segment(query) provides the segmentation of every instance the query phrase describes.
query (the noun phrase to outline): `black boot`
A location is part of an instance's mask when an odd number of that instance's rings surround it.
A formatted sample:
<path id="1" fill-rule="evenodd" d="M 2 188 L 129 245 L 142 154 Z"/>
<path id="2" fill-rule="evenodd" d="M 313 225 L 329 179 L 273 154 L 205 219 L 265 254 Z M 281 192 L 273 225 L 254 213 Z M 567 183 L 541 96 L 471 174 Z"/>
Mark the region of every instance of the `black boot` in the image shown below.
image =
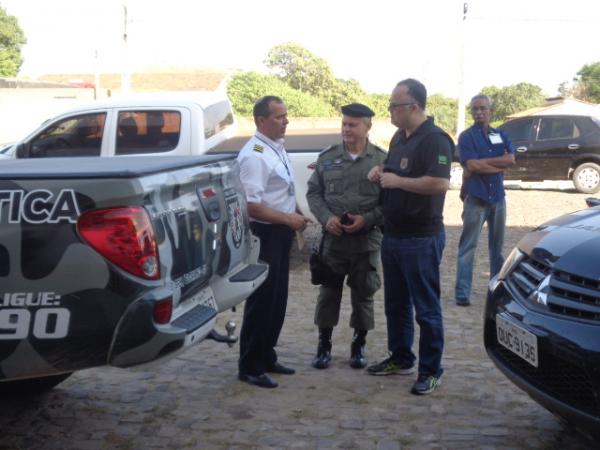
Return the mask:
<path id="1" fill-rule="evenodd" d="M 355 330 L 351 346 L 351 351 L 350 366 L 353 368 L 358 369 L 366 367 L 367 363 L 367 359 L 365 355 L 365 348 L 367 331 L 361 330 Z"/>
<path id="2" fill-rule="evenodd" d="M 324 369 L 328 367 L 331 360 L 331 352 L 332 344 L 331 339 L 333 328 L 319 328 L 319 341 L 317 351 L 317 353 L 312 362 L 312 367 L 319 369 Z"/>

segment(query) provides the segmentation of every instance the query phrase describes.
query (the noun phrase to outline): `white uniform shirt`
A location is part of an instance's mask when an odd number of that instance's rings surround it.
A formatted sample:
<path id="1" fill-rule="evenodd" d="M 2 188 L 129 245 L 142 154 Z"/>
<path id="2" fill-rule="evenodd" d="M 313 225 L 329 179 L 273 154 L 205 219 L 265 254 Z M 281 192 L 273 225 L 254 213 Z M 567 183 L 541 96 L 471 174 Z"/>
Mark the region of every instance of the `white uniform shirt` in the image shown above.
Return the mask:
<path id="1" fill-rule="evenodd" d="M 240 166 L 240 178 L 245 191 L 247 201 L 264 205 L 270 208 L 286 213 L 296 212 L 296 202 L 292 167 L 282 140 L 275 142 L 259 132 L 254 135 L 241 149 L 237 158 Z"/>

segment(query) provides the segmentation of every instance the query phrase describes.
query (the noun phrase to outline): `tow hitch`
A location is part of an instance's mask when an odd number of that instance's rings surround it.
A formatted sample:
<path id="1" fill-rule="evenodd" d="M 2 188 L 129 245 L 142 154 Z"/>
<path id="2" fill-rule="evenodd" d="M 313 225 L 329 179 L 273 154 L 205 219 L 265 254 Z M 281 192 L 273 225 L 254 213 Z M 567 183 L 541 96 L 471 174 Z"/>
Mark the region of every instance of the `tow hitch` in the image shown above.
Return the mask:
<path id="1" fill-rule="evenodd" d="M 214 329 L 207 335 L 206 339 L 211 339 L 217 341 L 215 342 L 227 343 L 229 347 L 233 347 L 233 345 L 237 342 L 238 338 L 235 334 L 236 326 L 235 322 L 230 320 L 226 323 L 225 327 L 227 335 L 221 334 Z"/>

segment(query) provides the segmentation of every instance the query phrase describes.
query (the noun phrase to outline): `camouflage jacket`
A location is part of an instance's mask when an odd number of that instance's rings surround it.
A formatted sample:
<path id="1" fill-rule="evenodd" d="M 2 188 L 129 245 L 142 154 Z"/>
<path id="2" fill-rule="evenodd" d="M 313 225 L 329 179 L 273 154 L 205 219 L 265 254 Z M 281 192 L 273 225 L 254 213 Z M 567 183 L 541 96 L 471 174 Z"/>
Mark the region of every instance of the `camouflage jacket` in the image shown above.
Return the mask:
<path id="1" fill-rule="evenodd" d="M 350 235 L 334 236 L 328 234 L 325 243 L 325 248 L 354 253 L 359 252 L 378 250 L 381 242 L 381 231 L 375 226 L 383 224 L 382 209 L 380 199 L 380 185 L 370 182 L 366 177 L 373 166 L 381 165 L 387 156 L 386 152 L 368 141 L 365 149 L 354 161 L 345 150 L 342 143 L 327 148 L 320 153 L 315 170 L 308 182 L 307 200 L 311 211 L 320 223 L 324 226 L 331 216 L 341 217 L 344 212 L 363 216 L 366 222 L 365 231 Z"/>

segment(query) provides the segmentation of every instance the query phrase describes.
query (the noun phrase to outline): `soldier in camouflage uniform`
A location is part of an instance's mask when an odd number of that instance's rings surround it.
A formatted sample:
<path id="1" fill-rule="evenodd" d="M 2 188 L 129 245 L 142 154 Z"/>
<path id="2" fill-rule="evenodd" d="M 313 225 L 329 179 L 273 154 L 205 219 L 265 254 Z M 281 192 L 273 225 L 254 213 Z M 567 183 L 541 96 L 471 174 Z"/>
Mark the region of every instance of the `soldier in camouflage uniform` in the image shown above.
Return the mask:
<path id="1" fill-rule="evenodd" d="M 312 363 L 313 367 L 321 369 L 328 367 L 331 357 L 331 339 L 333 327 L 338 324 L 344 278 L 351 290 L 352 313 L 349 325 L 355 330 L 351 346 L 350 367 L 363 368 L 367 365 L 364 349 L 367 331 L 374 328 L 373 296 L 381 284 L 377 269 L 382 236 L 379 226 L 384 221 L 380 204 L 380 187 L 366 178 L 372 167 L 382 164 L 387 154 L 368 140 L 368 133 L 371 127 L 371 117 L 375 114 L 367 106 L 355 103 L 342 107 L 342 143 L 325 149 L 320 153 L 315 170 L 308 182 L 307 198 L 310 209 L 319 222 L 323 225 L 324 235 L 322 259 L 337 275 L 321 286 L 315 313 L 315 323 L 319 328 L 319 340 L 317 354 Z"/>

